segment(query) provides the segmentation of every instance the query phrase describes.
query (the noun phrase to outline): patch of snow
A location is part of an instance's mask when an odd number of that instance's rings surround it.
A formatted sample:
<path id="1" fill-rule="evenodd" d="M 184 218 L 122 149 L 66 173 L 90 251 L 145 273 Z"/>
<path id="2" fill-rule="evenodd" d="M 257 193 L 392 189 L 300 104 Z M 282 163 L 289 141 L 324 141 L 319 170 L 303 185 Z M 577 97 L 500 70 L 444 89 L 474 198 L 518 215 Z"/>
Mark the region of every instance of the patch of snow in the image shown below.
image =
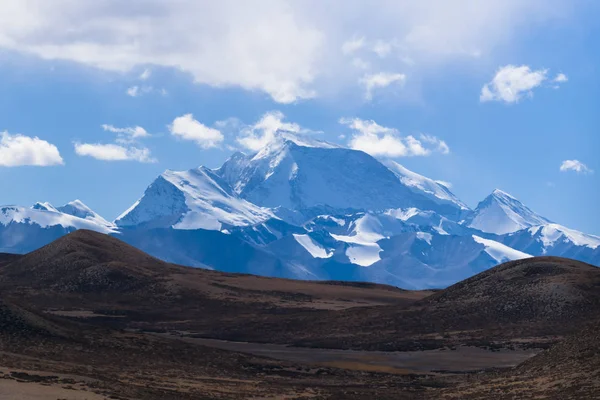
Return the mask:
<path id="1" fill-rule="evenodd" d="M 509 261 L 520 259 L 533 257 L 532 255 L 516 250 L 501 243 L 497 242 L 493 240 L 485 239 L 475 235 L 472 235 L 473 239 L 478 243 L 484 245 L 486 253 L 496 260 L 499 263 L 503 263 Z"/>
<path id="2" fill-rule="evenodd" d="M 430 246 L 433 237 L 432 234 L 424 232 L 417 232 L 416 236 L 417 236 L 418 239 L 426 241 Z"/>
<path id="3" fill-rule="evenodd" d="M 400 220 L 405 221 L 417 215 L 421 212 L 419 209 L 412 207 L 411 208 L 403 209 L 391 209 L 386 211 L 385 214 L 393 217 Z"/>
<path id="4" fill-rule="evenodd" d="M 343 235 L 329 234 L 336 240 L 350 244 L 345 252 L 351 262 L 361 266 L 370 266 L 381 259 L 379 254 L 382 250 L 377 243 L 379 240 L 387 238 L 380 233 L 381 229 L 381 223 L 374 215 L 367 214 L 353 222 L 353 229 L 351 235 Z"/>
<path id="5" fill-rule="evenodd" d="M 333 251 L 328 252 L 327 250 L 322 247 L 316 242 L 308 235 L 297 234 L 293 234 L 293 236 L 298 243 L 315 258 L 327 258 L 331 257 L 334 253 Z"/>

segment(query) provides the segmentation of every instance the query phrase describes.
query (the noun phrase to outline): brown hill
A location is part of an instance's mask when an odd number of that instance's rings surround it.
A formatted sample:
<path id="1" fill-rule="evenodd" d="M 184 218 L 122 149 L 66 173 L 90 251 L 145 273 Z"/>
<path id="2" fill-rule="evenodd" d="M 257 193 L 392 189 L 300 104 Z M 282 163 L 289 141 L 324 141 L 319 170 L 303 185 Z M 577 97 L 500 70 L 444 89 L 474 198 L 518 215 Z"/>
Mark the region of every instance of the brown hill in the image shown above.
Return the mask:
<path id="1" fill-rule="evenodd" d="M 343 311 L 327 317 L 328 321 L 314 321 L 312 327 L 318 326 L 319 335 L 299 335 L 301 344 L 321 347 L 364 348 L 375 350 L 400 350 L 433 348 L 466 344 L 493 346 L 511 345 L 513 341 L 529 337 L 533 345 L 543 346 L 575 331 L 591 320 L 600 318 L 600 268 L 572 260 L 553 257 L 536 257 L 502 264 L 404 307 L 385 306 Z"/>
<path id="2" fill-rule="evenodd" d="M 80 229 L 50 244 L 0 267 L 0 289 L 7 298 L 15 298 L 22 304 L 41 313 L 50 313 L 76 317 L 88 314 L 90 323 L 99 322 L 116 327 L 158 330 L 173 330 L 192 331 L 210 336 L 222 336 L 233 326 L 242 326 L 272 317 L 281 321 L 287 319 L 291 322 L 284 332 L 293 331 L 292 326 L 303 322 L 305 315 L 327 314 L 327 310 L 379 305 L 405 306 L 426 296 L 431 292 L 411 292 L 384 285 L 297 281 L 218 272 L 169 264 L 152 257 L 113 237 Z M 265 337 L 264 329 L 258 323 L 255 330 L 247 328 L 235 338 L 248 339 Z"/>
<path id="3" fill-rule="evenodd" d="M 527 399 L 591 399 L 600 397 L 600 321 L 595 321 L 582 330 L 571 335 L 561 342 L 524 362 L 520 365 L 507 371 L 469 376 L 455 387 L 444 391 L 440 398 L 455 399 Z"/>
<path id="4" fill-rule="evenodd" d="M 591 380 L 598 377 L 598 346 L 600 269 L 570 260 L 546 257 L 506 263 L 446 289 L 433 292 L 413 292 L 382 285 L 356 283 L 295 281 L 225 273 L 164 263 L 112 237 L 88 231 L 77 231 L 25 256 L 0 255 L 0 353 L 0 377 L 8 377 L 2 368 L 53 373 L 79 377 L 78 385 L 108 395 L 119 393 L 120 398 L 247 398 L 250 394 L 257 398 L 482 398 L 494 392 L 493 398 L 526 398 L 528 380 L 533 380 L 538 394 L 549 393 L 563 395 L 555 398 L 583 398 L 600 390 Z M 436 358 L 464 373 L 464 357 L 485 357 L 492 361 L 481 364 L 488 366 L 512 366 L 535 353 L 527 348 L 547 346 L 579 331 L 591 321 L 595 326 L 535 357 L 513 370 L 469 375 L 428 375 L 397 367 L 397 360 L 423 358 L 428 372 L 434 370 Z M 200 337 L 255 342 L 220 349 Z M 360 352 L 278 347 L 274 343 L 331 348 L 354 348 Z M 429 350 L 422 352 L 386 354 L 369 350 Z M 504 348 L 498 352 L 484 350 L 480 347 Z M 19 371 L 8 378 L 25 379 Z M 238 353 L 240 348 L 253 349 L 246 354 Z M 54 383 L 65 386 L 60 378 Z"/>

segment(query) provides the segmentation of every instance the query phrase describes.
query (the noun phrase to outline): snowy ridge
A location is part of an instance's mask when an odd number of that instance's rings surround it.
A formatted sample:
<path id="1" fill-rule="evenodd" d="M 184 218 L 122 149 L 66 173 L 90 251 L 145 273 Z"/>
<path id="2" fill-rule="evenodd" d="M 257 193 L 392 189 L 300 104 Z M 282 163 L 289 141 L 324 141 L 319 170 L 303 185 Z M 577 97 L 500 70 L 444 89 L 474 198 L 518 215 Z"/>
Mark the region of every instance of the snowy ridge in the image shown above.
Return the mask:
<path id="1" fill-rule="evenodd" d="M 517 231 L 534 226 L 543 225 L 552 222 L 534 212 L 514 197 L 496 188 L 494 192 L 481 202 L 473 212 L 465 221 L 465 225 L 484 232 L 499 234 L 504 234 Z"/>
<path id="2" fill-rule="evenodd" d="M 299 234 L 293 234 L 293 236 L 298 243 L 315 258 L 330 258 L 334 253 L 333 251 L 329 251 L 323 247 L 309 236 L 310 235 L 304 234 L 305 235 Z"/>
<path id="3" fill-rule="evenodd" d="M 413 188 L 420 192 L 423 192 L 432 197 L 437 201 L 449 202 L 454 204 L 463 210 L 469 210 L 469 207 L 461 201 L 443 184 L 409 170 L 395 161 L 390 160 L 386 160 L 382 163 L 387 166 L 406 186 Z"/>
<path id="4" fill-rule="evenodd" d="M 315 140 L 307 135 L 284 134 L 253 155 L 235 154 L 214 172 L 230 185 L 239 196 L 257 205 L 279 210 L 277 215 L 285 215 L 284 210 L 300 211 L 320 207 L 327 207 L 339 210 L 383 211 L 387 209 L 415 207 L 424 210 L 433 210 L 456 218 L 467 209 L 446 187 L 419 175 L 411 172 L 398 165 L 395 171 L 366 153 Z"/>
<path id="5" fill-rule="evenodd" d="M 14 224 L 36 225 L 42 228 L 47 228 L 57 226 L 67 229 L 87 229 L 105 233 L 116 233 L 115 227 L 109 223 L 106 224 L 98 223 L 94 220 L 86 219 L 53 210 L 48 207 L 48 209 L 30 208 L 15 206 L 4 206 L 0 208 L 0 225 L 7 226 Z"/>
<path id="6" fill-rule="evenodd" d="M 109 228 L 114 229 L 115 225 L 109 222 L 91 209 L 80 200 L 77 199 L 68 203 L 63 206 L 53 209 L 56 211 L 90 221 L 102 226 L 105 226 Z M 48 207 L 49 203 L 43 203 Z"/>
<path id="7" fill-rule="evenodd" d="M 476 242 L 485 246 L 485 251 L 493 258 L 499 263 L 503 263 L 509 261 L 532 257 L 532 255 L 516 250 L 501 243 L 491 240 L 485 239 L 475 235 L 471 235 Z"/>
<path id="8" fill-rule="evenodd" d="M 373 215 L 367 214 L 352 222 L 350 227 L 351 231 L 348 235 L 342 235 L 330 234 L 334 239 L 347 244 L 346 255 L 351 262 L 360 266 L 367 267 L 375 263 L 380 260 L 381 247 L 376 243 L 386 237 L 381 234 L 382 228 L 381 222 Z"/>
<path id="9" fill-rule="evenodd" d="M 596 249 L 600 247 L 600 237 L 592 235 L 585 234 L 581 232 L 567 228 L 558 224 L 551 223 L 546 225 L 529 228 L 529 232 L 533 235 L 537 236 L 538 235 L 545 248 L 552 247 L 560 241 L 565 242 L 570 242 L 576 246 L 589 247 L 587 248 Z"/>
<path id="10" fill-rule="evenodd" d="M 167 170 L 147 189 L 143 197 L 139 200 L 125 213 L 117 219 L 116 223 L 120 226 L 131 226 L 152 223 L 157 227 L 170 227 L 187 230 L 194 229 L 221 230 L 223 225 L 236 226 L 242 226 L 253 225 L 275 217 L 269 210 L 257 206 L 239 198 L 233 190 L 219 177 L 212 171 L 203 167 L 186 171 L 175 171 Z"/>

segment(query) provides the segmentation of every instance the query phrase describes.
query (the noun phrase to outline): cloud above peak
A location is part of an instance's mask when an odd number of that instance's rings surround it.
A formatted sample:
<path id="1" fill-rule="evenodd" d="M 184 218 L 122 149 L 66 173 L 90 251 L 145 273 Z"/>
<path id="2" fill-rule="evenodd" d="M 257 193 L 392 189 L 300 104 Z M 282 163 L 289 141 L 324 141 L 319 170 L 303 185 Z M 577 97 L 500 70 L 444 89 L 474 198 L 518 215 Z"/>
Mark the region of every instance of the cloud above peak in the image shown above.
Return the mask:
<path id="1" fill-rule="evenodd" d="M 62 165 L 64 162 L 57 147 L 50 143 L 37 137 L 31 137 L 19 134 L 10 134 L 5 131 L 0 133 L 0 167 L 35 166 L 45 166 Z"/>
<path id="2" fill-rule="evenodd" d="M 278 132 L 288 132 L 296 134 L 304 134 L 317 133 L 308 129 L 301 127 L 300 124 L 284 121 L 285 115 L 279 111 L 271 111 L 266 113 L 255 123 L 241 128 L 237 140 L 238 144 L 251 151 L 258 151 L 276 139 Z"/>
<path id="3" fill-rule="evenodd" d="M 354 132 L 348 143 L 349 147 L 356 150 L 360 150 L 377 157 L 389 157 L 391 158 L 413 156 L 428 156 L 435 152 L 443 154 L 448 154 L 450 150 L 447 144 L 443 141 L 432 135 L 420 134 L 418 138 L 412 135 L 403 136 L 395 129 L 382 126 L 371 120 L 364 120 L 357 118 L 343 118 L 338 122 L 348 127 Z"/>
<path id="4" fill-rule="evenodd" d="M 180 139 L 185 140 L 192 141 L 202 148 L 205 149 L 216 147 L 224 140 L 223 134 L 217 129 L 209 127 L 196 120 L 191 113 L 175 118 L 168 128 L 171 134 L 171 135 Z"/>

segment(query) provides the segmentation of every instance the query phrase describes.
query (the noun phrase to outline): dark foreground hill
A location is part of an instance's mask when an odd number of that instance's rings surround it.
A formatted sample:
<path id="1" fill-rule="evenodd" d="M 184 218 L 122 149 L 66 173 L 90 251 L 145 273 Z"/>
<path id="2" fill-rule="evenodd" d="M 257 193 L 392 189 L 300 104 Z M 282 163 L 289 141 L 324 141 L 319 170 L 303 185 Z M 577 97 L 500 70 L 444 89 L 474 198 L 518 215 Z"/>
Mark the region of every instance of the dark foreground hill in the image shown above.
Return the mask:
<path id="1" fill-rule="evenodd" d="M 595 321 L 582 330 L 571 335 L 551 348 L 535 356 L 516 367 L 505 371 L 488 374 L 468 376 L 463 382 L 443 392 L 443 398 L 477 399 L 491 398 L 498 399 L 523 399 L 527 398 L 564 399 L 594 399 L 600 397 L 600 323 Z"/>
<path id="2" fill-rule="evenodd" d="M 599 392 L 592 380 L 598 378 L 598 331 L 600 312 L 600 269 L 572 260 L 544 257 L 503 264 L 439 292 L 413 292 L 382 285 L 357 283 L 296 281 L 217 272 L 164 263 L 112 237 L 81 229 L 25 256 L 0 255 L 0 379 L 0 395 L 4 386 L 21 392 L 22 399 L 49 392 L 49 398 L 193 399 L 214 398 L 356 398 L 481 398 L 489 393 L 526 399 L 525 376 L 534 380 L 547 398 L 586 398 Z M 582 330 L 591 322 L 594 328 Z"/>

